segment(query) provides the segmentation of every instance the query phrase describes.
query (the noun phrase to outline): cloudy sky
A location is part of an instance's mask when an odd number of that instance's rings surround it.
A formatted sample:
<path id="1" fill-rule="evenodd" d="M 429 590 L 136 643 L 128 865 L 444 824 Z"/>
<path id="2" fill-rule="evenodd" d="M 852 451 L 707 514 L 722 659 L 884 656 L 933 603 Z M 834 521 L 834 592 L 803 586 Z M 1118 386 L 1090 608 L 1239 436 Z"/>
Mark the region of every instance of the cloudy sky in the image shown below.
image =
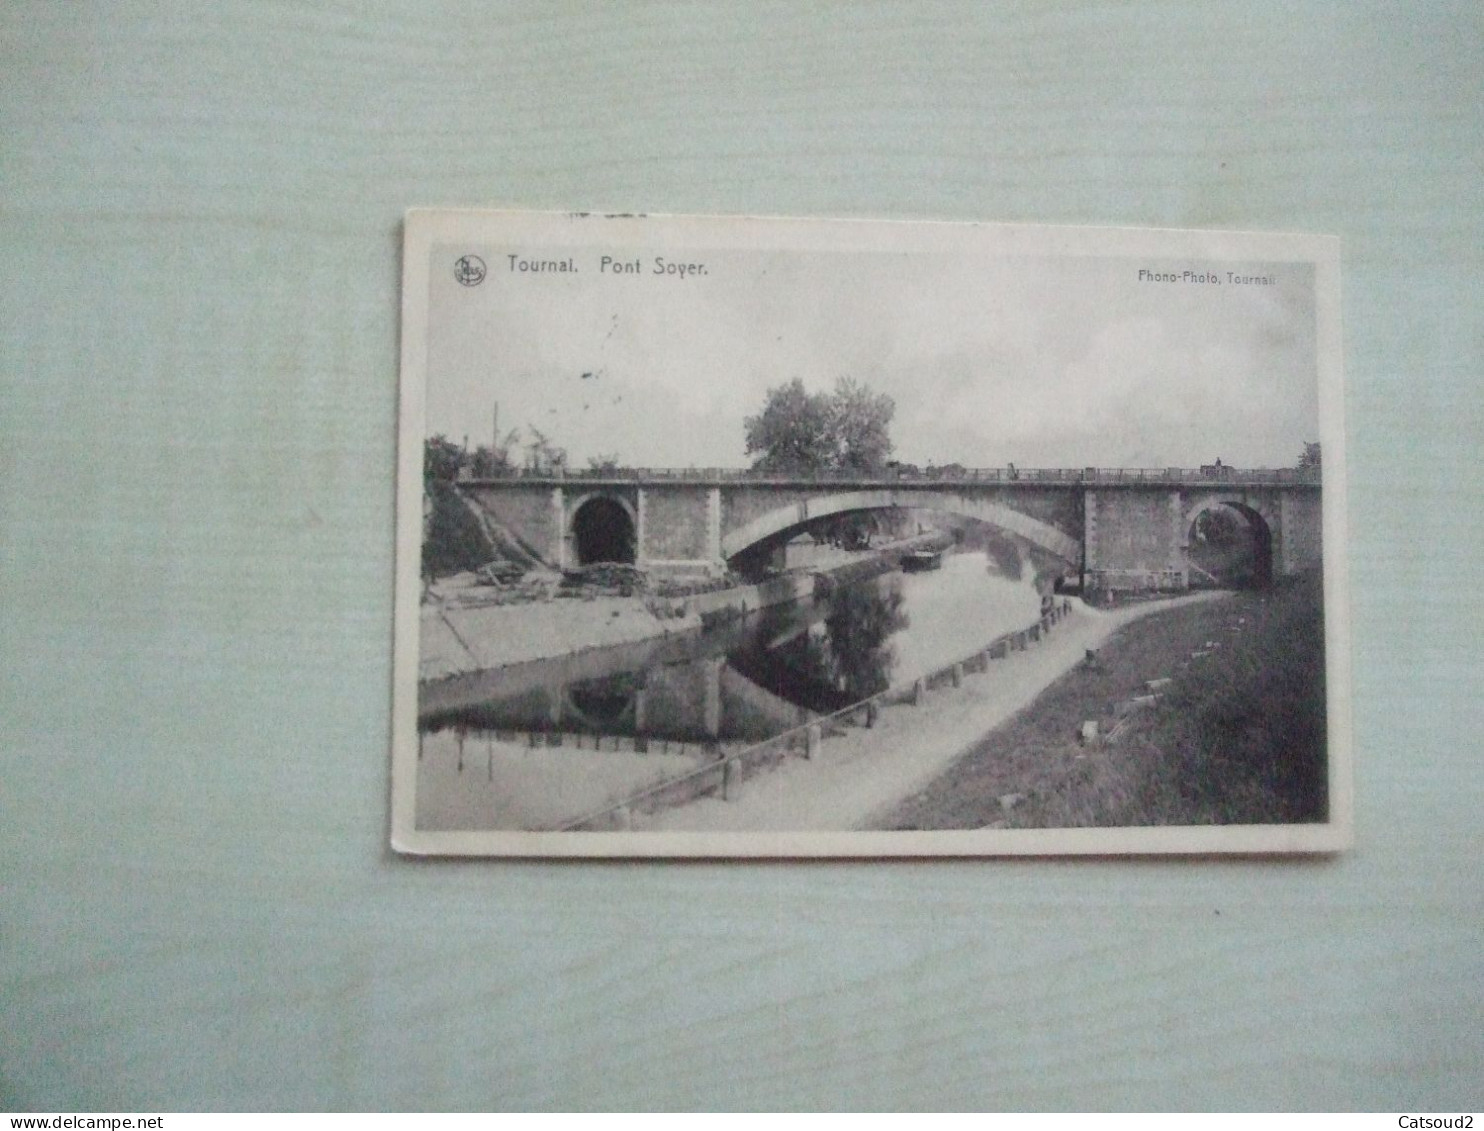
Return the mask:
<path id="1" fill-rule="evenodd" d="M 1110 258 L 1007 258 L 949 252 L 714 250 L 660 251 L 666 258 L 705 264 L 706 275 L 681 278 L 652 274 L 654 249 L 614 248 L 530 249 L 489 245 L 478 249 L 490 269 L 482 285 L 464 288 L 444 269 L 458 254 L 435 246 L 430 297 L 427 433 L 487 443 L 497 402 L 501 431 L 536 426 L 569 451 L 575 467 L 602 453 L 634 466 L 745 466 L 743 419 L 761 409 L 768 389 L 799 376 L 810 389 L 828 389 L 845 374 L 895 398 L 894 455 L 907 462 L 999 466 L 1196 466 L 1217 459 L 1238 466 L 1288 466 L 1318 434 L 1313 270 L 1305 265 Z M 508 255 L 572 258 L 577 273 L 533 274 L 510 270 Z M 1221 284 L 1140 282 L 1138 270 L 1219 272 Z M 616 276 L 599 270 L 601 256 L 641 261 L 641 274 Z M 1226 271 L 1273 276 L 1271 286 L 1230 284 Z"/>

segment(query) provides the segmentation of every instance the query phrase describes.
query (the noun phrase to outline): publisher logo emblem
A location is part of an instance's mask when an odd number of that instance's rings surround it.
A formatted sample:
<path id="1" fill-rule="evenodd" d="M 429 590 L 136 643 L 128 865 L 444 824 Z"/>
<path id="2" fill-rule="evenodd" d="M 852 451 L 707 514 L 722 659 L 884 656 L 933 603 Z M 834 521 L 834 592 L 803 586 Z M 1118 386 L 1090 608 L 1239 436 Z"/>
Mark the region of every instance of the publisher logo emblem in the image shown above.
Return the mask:
<path id="1" fill-rule="evenodd" d="M 485 278 L 487 273 L 486 265 L 480 257 L 473 255 L 466 255 L 457 260 L 454 266 L 454 277 L 461 284 L 468 287 L 478 286 Z"/>

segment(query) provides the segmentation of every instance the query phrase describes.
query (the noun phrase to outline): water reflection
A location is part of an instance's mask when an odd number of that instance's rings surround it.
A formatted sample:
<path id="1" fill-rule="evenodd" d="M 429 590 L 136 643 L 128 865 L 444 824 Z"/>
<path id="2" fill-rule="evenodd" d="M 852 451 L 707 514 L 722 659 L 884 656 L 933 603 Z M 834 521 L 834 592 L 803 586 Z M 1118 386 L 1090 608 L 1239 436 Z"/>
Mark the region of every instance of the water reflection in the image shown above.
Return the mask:
<path id="1" fill-rule="evenodd" d="M 897 658 L 890 639 L 910 626 L 899 574 L 840 589 L 821 606 L 821 617 L 784 641 L 774 640 L 771 646 L 736 650 L 728 655 L 728 664 L 761 686 L 812 712 L 829 713 L 889 688 Z"/>
<path id="2" fill-rule="evenodd" d="M 1037 592 L 1017 562 L 993 560 L 982 550 L 949 555 L 940 571 L 908 575 L 895 573 L 839 589 L 828 598 L 769 609 L 722 628 L 682 639 L 672 638 L 513 667 L 494 674 L 485 691 L 469 694 L 464 701 L 438 704 L 419 723 L 423 732 L 493 733 L 508 738 L 582 746 L 582 737 L 622 736 L 638 751 L 655 742 L 700 745 L 757 742 L 942 666 L 1035 619 L 1040 607 Z"/>

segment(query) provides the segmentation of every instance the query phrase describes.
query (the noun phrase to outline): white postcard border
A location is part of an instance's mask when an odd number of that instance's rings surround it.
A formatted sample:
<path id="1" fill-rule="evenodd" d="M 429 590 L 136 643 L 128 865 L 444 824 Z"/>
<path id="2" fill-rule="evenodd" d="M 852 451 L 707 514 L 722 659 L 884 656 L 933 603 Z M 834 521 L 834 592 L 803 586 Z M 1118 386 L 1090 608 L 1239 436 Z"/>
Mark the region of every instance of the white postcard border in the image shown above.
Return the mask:
<path id="1" fill-rule="evenodd" d="M 400 853 L 452 857 L 797 859 L 1073 855 L 1084 856 L 1331 853 L 1352 847 L 1354 836 L 1352 761 L 1351 649 L 1339 241 L 1336 237 L 1287 233 L 1047 226 L 946 221 L 632 215 L 416 209 L 405 216 L 397 461 L 392 715 L 391 846 Z M 427 402 L 430 251 L 436 244 L 509 242 L 514 226 L 525 243 L 550 247 L 626 244 L 657 252 L 704 243 L 708 248 L 840 251 L 980 251 L 995 255 L 1190 258 L 1308 263 L 1314 265 L 1320 436 L 1325 461 L 1322 503 L 1327 722 L 1328 821 L 1311 824 L 783 833 L 426 831 L 415 828 L 423 441 Z"/>

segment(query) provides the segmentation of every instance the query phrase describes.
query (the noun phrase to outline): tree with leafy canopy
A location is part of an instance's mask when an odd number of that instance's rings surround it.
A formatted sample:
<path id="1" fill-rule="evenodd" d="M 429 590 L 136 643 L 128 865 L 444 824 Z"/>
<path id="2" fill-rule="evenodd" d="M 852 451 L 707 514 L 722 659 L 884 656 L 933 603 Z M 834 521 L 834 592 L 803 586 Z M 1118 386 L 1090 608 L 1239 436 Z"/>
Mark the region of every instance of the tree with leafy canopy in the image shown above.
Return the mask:
<path id="1" fill-rule="evenodd" d="M 462 446 L 441 433 L 425 440 L 424 476 L 425 490 L 431 490 L 432 485 L 437 482 L 452 483 L 457 479 L 466 459 L 466 454 Z"/>
<path id="2" fill-rule="evenodd" d="M 459 494 L 457 483 L 462 472 L 469 466 L 470 458 L 461 445 L 440 434 L 425 440 L 424 470 L 425 504 L 421 570 L 424 580 L 479 566 L 490 559 L 492 552 L 484 533 Z"/>
<path id="3" fill-rule="evenodd" d="M 559 447 L 548 436 L 533 425 L 527 425 L 531 438 L 527 445 L 527 466 L 534 471 L 546 473 L 564 471 L 568 462 L 568 454 L 565 448 Z"/>
<path id="4" fill-rule="evenodd" d="M 1321 442 L 1305 442 L 1303 451 L 1297 466 L 1301 469 L 1321 469 L 1322 463 Z"/>
<path id="5" fill-rule="evenodd" d="M 866 386 L 846 376 L 838 380 L 830 405 L 835 444 L 835 465 L 841 469 L 876 473 L 884 468 L 893 449 L 888 430 L 895 411 L 894 401 L 887 395 L 874 393 Z"/>
<path id="6" fill-rule="evenodd" d="M 888 429 L 896 407 L 888 395 L 873 393 L 868 387 L 848 377 L 840 377 L 833 392 L 809 393 L 800 378 L 769 390 L 762 411 L 745 419 L 745 453 L 754 457 L 753 470 L 768 472 L 801 473 L 829 470 L 880 471 L 893 451 Z"/>
<path id="7" fill-rule="evenodd" d="M 769 390 L 763 411 L 744 420 L 746 454 L 754 456 L 753 469 L 759 471 L 801 473 L 828 469 L 831 464 L 831 415 L 826 394 L 809 394 L 799 377 L 790 382 Z"/>
<path id="8" fill-rule="evenodd" d="M 620 458 L 617 453 L 601 453 L 588 458 L 589 471 L 604 473 L 617 472 L 621 466 Z"/>
<path id="9" fill-rule="evenodd" d="M 515 467 L 513 453 L 520 441 L 520 429 L 513 429 L 492 445 L 480 445 L 473 454 L 470 460 L 470 470 L 474 478 L 494 478 L 510 474 Z"/>

